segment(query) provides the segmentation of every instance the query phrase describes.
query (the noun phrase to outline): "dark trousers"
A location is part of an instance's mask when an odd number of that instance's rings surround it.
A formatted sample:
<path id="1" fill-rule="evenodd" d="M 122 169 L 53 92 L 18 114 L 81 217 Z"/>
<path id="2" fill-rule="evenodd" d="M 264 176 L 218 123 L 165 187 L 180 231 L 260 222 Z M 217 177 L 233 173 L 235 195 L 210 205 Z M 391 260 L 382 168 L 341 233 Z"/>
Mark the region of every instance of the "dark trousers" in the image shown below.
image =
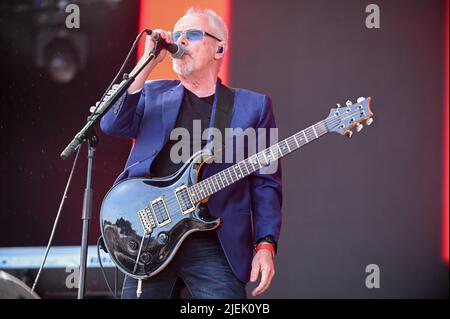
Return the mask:
<path id="1" fill-rule="evenodd" d="M 225 256 L 215 231 L 210 231 L 206 232 L 200 232 L 189 235 L 183 243 L 172 261 L 158 274 L 142 282 L 142 292 L 141 299 L 157 299 L 180 298 L 180 289 L 185 285 L 190 297 L 197 299 L 242 299 L 246 298 L 245 283 L 241 282 L 233 273 Z M 122 291 L 122 298 L 127 299 L 136 299 L 137 280 L 127 276 L 126 275 Z"/>

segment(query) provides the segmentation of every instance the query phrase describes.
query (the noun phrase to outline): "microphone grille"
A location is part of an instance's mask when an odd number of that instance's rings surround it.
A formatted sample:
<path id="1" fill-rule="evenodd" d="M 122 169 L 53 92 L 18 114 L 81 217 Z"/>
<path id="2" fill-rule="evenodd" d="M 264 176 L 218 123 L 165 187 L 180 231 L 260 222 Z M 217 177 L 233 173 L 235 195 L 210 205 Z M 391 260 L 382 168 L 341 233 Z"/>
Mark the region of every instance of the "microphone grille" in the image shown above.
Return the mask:
<path id="1" fill-rule="evenodd" d="M 171 53 L 172 58 L 177 59 L 181 59 L 185 52 L 185 50 L 184 46 L 180 44 L 176 44 L 177 48 L 177 51 L 173 53 Z"/>

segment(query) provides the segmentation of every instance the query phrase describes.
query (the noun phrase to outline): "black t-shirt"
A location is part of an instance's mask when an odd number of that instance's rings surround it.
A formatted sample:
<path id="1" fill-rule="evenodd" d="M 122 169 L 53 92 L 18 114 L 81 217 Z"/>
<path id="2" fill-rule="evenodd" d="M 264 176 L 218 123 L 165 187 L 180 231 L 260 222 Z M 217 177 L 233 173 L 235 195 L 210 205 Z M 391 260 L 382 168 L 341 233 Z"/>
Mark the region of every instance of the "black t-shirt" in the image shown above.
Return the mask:
<path id="1" fill-rule="evenodd" d="M 209 126 L 214 98 L 214 94 L 208 97 L 200 98 L 193 93 L 186 89 L 185 88 L 183 98 L 177 118 L 175 128 L 180 127 L 185 128 L 189 132 L 190 140 L 188 141 L 182 141 L 182 143 L 188 142 L 190 145 L 184 145 L 182 149 L 187 149 L 189 146 L 191 156 L 193 154 L 194 144 L 193 130 L 194 120 L 201 120 L 201 133 L 209 127 Z M 158 154 L 150 168 L 150 173 L 151 177 L 162 177 L 170 175 L 176 172 L 185 162 L 175 163 L 170 158 L 171 147 L 183 139 L 179 135 L 178 140 L 171 140 L 169 135 L 168 140 L 159 154 Z M 201 142 L 200 149 L 204 147 L 208 141 L 201 139 L 201 136 L 196 138 Z"/>

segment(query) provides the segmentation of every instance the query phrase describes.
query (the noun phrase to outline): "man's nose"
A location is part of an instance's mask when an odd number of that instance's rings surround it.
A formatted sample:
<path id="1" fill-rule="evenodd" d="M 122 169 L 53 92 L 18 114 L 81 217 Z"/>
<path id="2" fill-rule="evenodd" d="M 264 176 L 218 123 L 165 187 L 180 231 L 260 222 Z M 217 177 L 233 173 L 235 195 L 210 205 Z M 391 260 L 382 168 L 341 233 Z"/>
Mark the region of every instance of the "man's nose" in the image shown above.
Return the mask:
<path id="1" fill-rule="evenodd" d="M 180 44 L 184 45 L 182 46 L 187 46 L 189 42 L 184 35 L 182 35 L 179 40 Z"/>
<path id="2" fill-rule="evenodd" d="M 184 46 L 187 46 L 189 42 L 186 37 L 184 33 L 183 32 L 176 42 Z"/>

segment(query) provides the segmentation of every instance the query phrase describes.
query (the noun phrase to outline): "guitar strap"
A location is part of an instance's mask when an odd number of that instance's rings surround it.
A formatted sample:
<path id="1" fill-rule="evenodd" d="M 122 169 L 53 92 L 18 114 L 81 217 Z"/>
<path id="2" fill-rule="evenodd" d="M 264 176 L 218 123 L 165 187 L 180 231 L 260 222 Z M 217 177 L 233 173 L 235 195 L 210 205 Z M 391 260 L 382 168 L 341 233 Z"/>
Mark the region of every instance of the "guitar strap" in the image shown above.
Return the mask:
<path id="1" fill-rule="evenodd" d="M 213 127 L 217 128 L 221 132 L 223 139 L 225 136 L 225 128 L 230 127 L 231 118 L 233 109 L 234 101 L 234 90 L 226 86 L 221 83 L 218 89 L 217 103 Z"/>
<path id="2" fill-rule="evenodd" d="M 222 147 L 224 146 L 225 140 L 225 129 L 230 126 L 233 111 L 234 99 L 235 94 L 234 89 L 228 87 L 220 83 L 217 92 L 217 97 L 215 110 L 214 115 L 213 124 L 212 126 L 220 131 L 222 138 Z M 214 155 L 218 155 L 217 149 Z"/>

